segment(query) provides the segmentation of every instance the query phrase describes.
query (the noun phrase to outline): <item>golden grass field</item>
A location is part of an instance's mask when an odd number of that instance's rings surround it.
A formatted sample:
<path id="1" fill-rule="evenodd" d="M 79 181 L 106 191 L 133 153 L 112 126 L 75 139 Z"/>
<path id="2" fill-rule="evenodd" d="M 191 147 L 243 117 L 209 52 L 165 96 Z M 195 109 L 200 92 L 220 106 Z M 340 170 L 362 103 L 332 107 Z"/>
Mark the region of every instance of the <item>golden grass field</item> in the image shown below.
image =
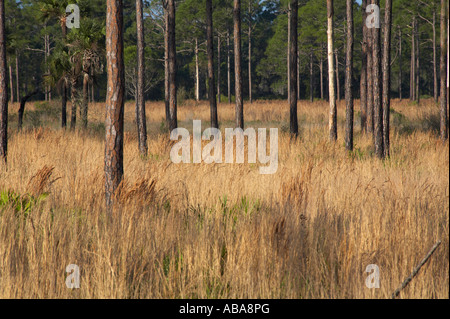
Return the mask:
<path id="1" fill-rule="evenodd" d="M 17 133 L 17 104 L 10 105 L 10 131 L 8 165 L 0 167 L 0 191 L 11 191 L 0 208 L 0 298 L 388 298 L 439 239 L 443 243 L 399 298 L 449 298 L 449 146 L 439 140 L 435 131 L 439 110 L 431 100 L 424 100 L 419 107 L 406 100 L 392 103 L 391 158 L 382 162 L 373 155 L 372 136 L 361 134 L 355 111 L 355 151 L 349 154 L 344 147 L 344 100 L 338 106 L 338 143 L 328 142 L 328 104 L 324 101 L 299 103 L 300 138 L 292 141 L 288 134 L 288 104 L 284 101 L 261 101 L 245 105 L 246 127 L 279 127 L 279 166 L 276 175 L 259 175 L 259 164 L 172 164 L 169 157 L 170 145 L 164 122 L 164 103 L 147 103 L 149 138 L 149 157 L 144 159 L 139 156 L 134 117 L 134 102 L 126 103 L 125 118 L 124 185 L 120 194 L 121 214 L 113 223 L 106 223 L 104 204 L 104 103 L 90 104 L 88 130 L 64 131 L 59 128 L 59 103 L 27 103 L 23 132 Z M 192 119 L 201 119 L 205 130 L 209 117 L 209 104 L 186 101 L 178 109 L 179 126 L 192 129 Z M 66 289 L 66 267 L 69 263 L 79 265 L 81 272 L 81 289 Z M 370 264 L 379 265 L 381 288 L 372 290 L 366 287 L 366 267 Z M 233 127 L 234 105 L 219 104 L 220 128 Z M 359 111 L 359 101 L 355 101 L 355 108 Z"/>

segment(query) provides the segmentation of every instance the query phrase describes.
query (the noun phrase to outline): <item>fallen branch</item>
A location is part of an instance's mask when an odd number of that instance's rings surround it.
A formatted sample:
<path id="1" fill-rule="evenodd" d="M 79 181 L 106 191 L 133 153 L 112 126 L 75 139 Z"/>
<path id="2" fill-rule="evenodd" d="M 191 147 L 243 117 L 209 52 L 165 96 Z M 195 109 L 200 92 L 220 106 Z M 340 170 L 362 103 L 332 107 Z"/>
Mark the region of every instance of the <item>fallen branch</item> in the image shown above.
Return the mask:
<path id="1" fill-rule="evenodd" d="M 416 266 L 410 276 L 405 279 L 400 287 L 396 289 L 394 293 L 392 295 L 392 299 L 395 299 L 400 293 L 411 281 L 417 274 L 419 271 L 429 259 L 441 243 L 441 241 L 438 241 L 432 248 L 428 253 L 424 259 L 420 262 L 418 266 Z"/>

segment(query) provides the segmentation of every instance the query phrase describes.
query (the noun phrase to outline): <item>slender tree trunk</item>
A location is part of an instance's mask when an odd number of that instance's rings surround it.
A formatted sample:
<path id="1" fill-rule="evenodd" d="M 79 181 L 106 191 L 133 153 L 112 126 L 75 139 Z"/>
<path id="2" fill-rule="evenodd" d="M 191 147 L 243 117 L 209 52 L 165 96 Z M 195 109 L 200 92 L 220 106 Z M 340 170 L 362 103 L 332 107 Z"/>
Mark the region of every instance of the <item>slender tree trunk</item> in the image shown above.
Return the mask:
<path id="1" fill-rule="evenodd" d="M 123 178 L 124 170 L 123 163 L 124 107 L 124 95 L 125 91 L 124 68 L 123 33 L 123 5 L 122 0 L 107 0 L 106 35 L 107 69 L 106 117 L 105 124 L 106 133 L 105 142 L 105 187 L 106 207 L 112 213 L 115 200 L 115 194 L 117 189 Z"/>
<path id="2" fill-rule="evenodd" d="M 48 62 L 47 57 L 47 50 L 48 52 L 47 45 L 47 35 L 44 35 L 44 65 L 47 65 Z M 48 87 L 49 86 L 45 85 L 45 90 L 44 95 L 45 101 L 48 101 Z"/>
<path id="3" fill-rule="evenodd" d="M 221 103 L 221 38 L 219 34 L 218 36 L 218 58 L 217 77 L 217 93 L 218 103 Z"/>
<path id="4" fill-rule="evenodd" d="M 10 63 L 9 67 L 9 71 L 10 85 L 10 92 L 11 90 L 10 99 L 10 103 L 14 103 L 14 93 L 13 80 L 13 76 L 12 67 Z"/>
<path id="5" fill-rule="evenodd" d="M 300 98 L 300 63 L 299 48 L 297 47 L 297 79 L 297 99 L 299 102 Z"/>
<path id="6" fill-rule="evenodd" d="M 164 32 L 165 59 L 164 58 L 165 64 L 165 101 L 166 123 L 167 127 L 170 127 L 170 103 L 169 80 L 169 26 L 168 10 L 167 1 L 164 1 L 165 5 L 164 10 L 164 15 L 165 19 L 164 21 L 165 25 Z"/>
<path id="7" fill-rule="evenodd" d="M 198 42 L 198 38 L 195 38 L 195 46 L 194 50 L 195 58 L 195 90 L 196 101 L 199 102 L 200 98 L 200 87 L 199 64 L 199 53 Z"/>
<path id="8" fill-rule="evenodd" d="M 448 126 L 447 101 L 448 97 L 447 94 L 448 86 L 448 82 L 446 87 L 446 80 L 448 76 L 448 69 L 446 58 L 447 49 L 448 41 L 446 44 L 446 31 L 446 21 L 445 21 L 447 9 L 445 0 L 441 0 L 440 32 L 440 45 L 441 49 L 440 60 L 440 136 L 443 141 L 446 141 L 448 138 Z"/>
<path id="9" fill-rule="evenodd" d="M 47 51 L 46 53 L 47 57 L 50 57 L 50 35 L 47 35 Z M 48 90 L 47 88 L 48 94 L 48 99 L 50 103 L 52 99 L 51 85 L 48 85 Z M 50 69 L 48 67 L 47 71 L 49 75 L 50 73 Z"/>
<path id="10" fill-rule="evenodd" d="M 5 23 L 5 7 L 4 0 L 0 0 L 0 160 L 5 162 L 6 165 L 7 159 L 7 144 L 8 108 L 7 76 L 6 51 Z"/>
<path id="11" fill-rule="evenodd" d="M 291 21 L 291 3 L 289 0 L 288 7 L 288 30 L 287 49 L 287 56 L 286 54 L 287 60 L 287 91 L 288 103 L 290 106 L 291 100 L 291 90 L 290 69 L 291 69 L 290 65 L 291 61 L 290 56 L 290 50 L 291 42 L 290 44 L 291 38 L 291 25 L 289 21 Z"/>
<path id="12" fill-rule="evenodd" d="M 147 132 L 146 114 L 145 105 L 145 48 L 144 31 L 143 8 L 143 0 L 136 0 L 137 35 L 137 85 L 136 113 L 138 136 L 139 149 L 140 155 L 144 157 L 148 155 Z"/>
<path id="13" fill-rule="evenodd" d="M 67 125 L 67 102 L 68 88 L 68 84 L 66 80 L 64 79 L 61 90 L 62 90 L 61 105 L 61 127 L 65 129 Z M 66 38 L 67 32 L 67 28 L 65 19 L 64 17 L 64 21 L 61 21 L 61 27 L 63 38 L 64 39 Z"/>
<path id="14" fill-rule="evenodd" d="M 178 127 L 177 120 L 177 95 L 176 72 L 176 53 L 175 30 L 175 0 L 168 0 L 168 23 L 169 61 L 169 90 L 170 98 L 169 102 L 170 122 L 169 128 L 170 132 Z"/>
<path id="15" fill-rule="evenodd" d="M 353 87 L 352 83 L 353 73 L 353 48 L 354 44 L 353 35 L 354 28 L 353 23 L 353 0 L 347 0 L 347 34 L 346 57 L 345 89 L 346 109 L 346 149 L 352 152 L 353 148 L 353 122 L 354 118 L 353 97 Z"/>
<path id="16" fill-rule="evenodd" d="M 415 95 L 415 73 L 416 75 L 415 68 L 415 59 L 416 61 L 415 54 L 416 50 L 415 49 L 415 42 L 416 44 L 415 37 L 415 17 L 413 17 L 412 25 L 411 46 L 411 58 L 410 79 L 410 98 L 411 102 L 416 100 Z"/>
<path id="17" fill-rule="evenodd" d="M 232 103 L 231 96 L 231 67 L 230 48 L 230 34 L 228 30 L 227 33 L 227 77 L 228 99 L 228 103 L 231 104 Z"/>
<path id="18" fill-rule="evenodd" d="M 16 51 L 16 55 L 15 59 L 16 63 L 16 92 L 17 96 L 16 100 L 19 101 L 20 101 L 20 97 L 19 80 L 19 54 L 17 50 Z"/>
<path id="19" fill-rule="evenodd" d="M 21 130 L 23 126 L 23 117 L 25 109 L 26 102 L 33 96 L 39 93 L 39 88 L 36 88 L 34 91 L 27 94 L 25 96 L 21 98 L 18 113 L 18 131 L 22 131 Z"/>
<path id="20" fill-rule="evenodd" d="M 249 102 L 251 105 L 253 101 L 252 96 L 252 0 L 249 0 L 249 6 L 248 11 L 249 15 L 248 42 L 248 65 L 249 95 Z"/>
<path id="21" fill-rule="evenodd" d="M 313 53 L 311 50 L 310 55 L 310 102 L 313 103 L 314 99 L 314 86 L 313 69 Z"/>
<path id="22" fill-rule="evenodd" d="M 77 114 L 76 116 L 77 108 L 77 99 L 78 95 L 77 86 L 77 78 L 72 78 L 71 83 L 71 124 L 70 129 L 73 130 L 75 129 L 76 125 L 76 120 Z"/>
<path id="23" fill-rule="evenodd" d="M 90 73 L 91 79 L 90 91 L 91 95 L 91 102 L 94 103 L 95 103 L 94 81 L 94 76 L 92 68 L 91 70 L 91 75 Z"/>
<path id="24" fill-rule="evenodd" d="M 390 157 L 390 96 L 391 84 L 390 80 L 391 64 L 390 49 L 391 51 L 391 34 L 392 12 L 392 0 L 386 0 L 385 5 L 384 35 L 383 58 L 383 77 L 382 98 L 383 120 L 383 137 L 384 157 Z"/>
<path id="25" fill-rule="evenodd" d="M 372 40 L 373 52 L 373 93 L 374 101 L 373 105 L 374 111 L 374 127 L 375 149 L 375 153 L 379 158 L 383 158 L 384 154 L 383 139 L 383 124 L 382 101 L 382 84 L 381 61 L 381 33 L 379 28 L 372 28 L 373 42 Z M 379 6 L 379 0 L 374 0 L 371 2 Z"/>
<path id="26" fill-rule="evenodd" d="M 438 103 L 438 89 L 437 68 L 437 62 L 436 35 L 436 12 L 437 11 L 433 10 L 433 26 L 432 24 L 433 32 L 433 79 L 434 97 L 435 103 Z"/>
<path id="27" fill-rule="evenodd" d="M 290 26 L 290 35 L 291 37 L 289 43 L 290 43 L 289 54 L 290 62 L 289 77 L 291 85 L 290 88 L 290 131 L 291 135 L 296 136 L 298 135 L 297 99 L 297 73 L 298 41 L 297 43 L 298 35 L 298 0 L 291 0 L 290 5 L 291 11 L 289 24 Z"/>
<path id="28" fill-rule="evenodd" d="M 402 32 L 400 28 L 399 31 L 399 85 L 398 87 L 400 103 L 402 100 L 402 85 L 403 87 L 402 78 L 403 77 L 402 70 Z"/>
<path id="29" fill-rule="evenodd" d="M 320 95 L 322 101 L 324 98 L 324 93 L 323 76 L 323 61 L 322 52 L 321 52 L 319 68 L 320 72 Z"/>
<path id="30" fill-rule="evenodd" d="M 373 73 L 373 44 L 372 46 L 373 40 L 372 29 L 367 29 L 367 34 L 366 32 L 367 38 L 367 76 L 367 132 L 372 133 L 374 132 L 374 111 L 373 104 L 374 106 L 373 85 L 374 80 Z"/>
<path id="31" fill-rule="evenodd" d="M 328 63 L 329 85 L 330 106 L 329 119 L 329 136 L 331 141 L 337 141 L 337 118 L 336 99 L 334 83 L 335 81 L 334 71 L 335 73 L 334 62 L 334 43 L 333 45 L 334 38 L 333 21 L 334 11 L 333 4 L 333 0 L 327 0 L 327 26 L 328 48 Z"/>
<path id="32" fill-rule="evenodd" d="M 336 95 L 337 101 L 340 101 L 340 87 L 339 70 L 339 64 L 338 55 L 338 51 L 336 48 L 335 52 L 336 68 L 335 67 L 336 73 L 336 88 L 337 90 Z"/>
<path id="33" fill-rule="evenodd" d="M 416 102 L 419 104 L 420 102 L 420 46 L 419 48 L 420 43 L 419 38 L 420 38 L 419 33 L 419 23 L 416 19 L 416 25 L 415 23 L 416 30 L 415 35 L 416 33 L 416 44 L 415 49 L 416 47 L 416 54 L 415 52 L 416 57 L 415 76 L 416 83 L 415 81 Z"/>
<path id="34" fill-rule="evenodd" d="M 235 70 L 235 82 L 236 114 L 236 127 L 244 129 L 244 114 L 243 110 L 244 106 L 242 96 L 242 67 L 241 63 L 242 59 L 241 50 L 241 16 L 240 12 L 241 8 L 241 0 L 234 0 L 234 9 L 233 13 L 234 27 L 234 36 Z"/>
<path id="35" fill-rule="evenodd" d="M 212 0 L 206 0 L 206 10 L 207 44 L 208 66 L 208 84 L 209 92 L 210 110 L 211 128 L 219 128 L 217 109 L 217 102 L 216 97 L 214 69 L 214 65 L 213 28 L 213 17 Z"/>
<path id="36" fill-rule="evenodd" d="M 88 92 L 89 80 L 89 76 L 86 72 L 83 77 L 83 98 L 82 117 L 82 125 L 85 130 L 87 128 L 88 120 Z"/>
<path id="37" fill-rule="evenodd" d="M 366 12 L 367 0 L 362 0 L 362 11 L 363 15 L 362 26 L 362 32 L 363 36 L 362 41 L 362 63 L 361 67 L 360 88 L 360 100 L 361 132 L 363 133 L 367 131 L 367 28 L 365 23 L 367 16 Z"/>

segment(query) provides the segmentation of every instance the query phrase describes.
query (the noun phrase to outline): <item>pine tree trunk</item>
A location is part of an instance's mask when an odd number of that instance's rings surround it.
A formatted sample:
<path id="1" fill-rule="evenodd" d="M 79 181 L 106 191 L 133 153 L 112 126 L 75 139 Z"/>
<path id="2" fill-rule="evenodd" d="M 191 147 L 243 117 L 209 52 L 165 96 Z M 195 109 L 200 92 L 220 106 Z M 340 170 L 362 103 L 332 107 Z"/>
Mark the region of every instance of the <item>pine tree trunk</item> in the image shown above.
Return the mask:
<path id="1" fill-rule="evenodd" d="M 221 38 L 219 34 L 218 36 L 218 58 L 217 77 L 217 93 L 218 103 L 221 103 Z"/>
<path id="2" fill-rule="evenodd" d="M 415 95 L 415 53 L 416 52 L 415 47 L 415 42 L 416 44 L 415 37 L 415 17 L 413 17 L 412 25 L 411 44 L 411 56 L 410 77 L 410 98 L 411 102 L 416 100 Z"/>
<path id="3" fill-rule="evenodd" d="M 199 53 L 198 42 L 198 38 L 195 38 L 195 46 L 194 50 L 195 58 L 195 91 L 196 101 L 199 102 L 200 98 L 200 91 L 199 68 Z"/>
<path id="4" fill-rule="evenodd" d="M 367 34 L 366 32 L 367 40 L 367 98 L 367 132 L 372 133 L 374 132 L 374 111 L 373 104 L 374 100 L 373 91 L 373 84 L 374 80 L 373 73 L 373 47 L 372 43 L 373 41 L 372 29 L 367 28 Z"/>
<path id="5" fill-rule="evenodd" d="M 5 23 L 5 6 L 3 0 L 0 3 L 0 160 L 6 164 L 7 160 L 7 144 L 8 108 L 7 76 L 6 51 Z"/>
<path id="6" fill-rule="evenodd" d="M 10 63 L 9 67 L 9 71 L 10 85 L 10 93 L 11 91 L 10 98 L 10 103 L 14 103 L 14 97 L 13 80 L 13 76 L 12 67 Z"/>
<path id="7" fill-rule="evenodd" d="M 145 54 L 144 56 L 145 48 L 144 31 L 143 8 L 143 0 L 136 0 L 137 35 L 137 84 L 136 115 L 138 136 L 139 150 L 141 156 L 144 157 L 148 155 L 147 132 L 146 114 L 145 103 Z"/>
<path id="8" fill-rule="evenodd" d="M 415 31 L 416 37 L 416 46 L 415 44 L 416 51 L 415 56 L 416 56 L 415 77 L 415 95 L 417 104 L 420 104 L 420 46 L 419 48 L 420 43 L 419 38 L 420 38 L 419 31 L 419 24 L 417 20 L 415 25 L 416 29 Z"/>
<path id="9" fill-rule="evenodd" d="M 373 28 L 371 29 L 373 37 L 372 39 L 373 55 L 372 59 L 373 61 L 373 96 L 374 100 L 373 104 L 374 114 L 374 127 L 375 149 L 375 153 L 379 158 L 383 158 L 384 154 L 383 139 L 383 124 L 382 101 L 382 85 L 381 62 L 381 34 L 379 28 Z M 379 6 L 379 0 L 374 0 L 373 3 Z"/>
<path id="10" fill-rule="evenodd" d="M 288 30 L 287 49 L 287 56 L 286 54 L 287 60 L 287 91 L 288 103 L 290 106 L 291 98 L 291 91 L 290 86 L 291 88 L 290 73 L 290 69 L 291 69 L 290 65 L 291 59 L 290 60 L 290 55 L 291 27 L 291 23 L 290 25 L 291 17 L 291 3 L 289 0 L 288 7 Z"/>
<path id="11" fill-rule="evenodd" d="M 235 64 L 235 90 L 236 106 L 235 110 L 236 116 L 236 127 L 244 129 L 244 115 L 243 108 L 244 108 L 242 96 L 242 67 L 241 63 L 242 59 L 241 48 L 241 16 L 240 12 L 241 8 L 241 0 L 234 0 L 233 21 L 234 19 L 234 42 Z"/>
<path id="12" fill-rule="evenodd" d="M 168 0 L 168 32 L 169 54 L 169 92 L 170 96 L 169 103 L 170 120 L 169 127 L 170 132 L 178 127 L 177 120 L 177 95 L 176 72 L 176 53 L 175 30 L 175 0 Z"/>
<path id="13" fill-rule="evenodd" d="M 334 83 L 335 82 L 334 53 L 334 46 L 333 42 L 334 40 L 333 19 L 334 13 L 333 4 L 333 0 L 327 0 L 327 26 L 328 58 L 329 90 L 330 101 L 329 122 L 329 136 L 331 141 L 337 141 L 337 118 L 336 99 Z"/>
<path id="14" fill-rule="evenodd" d="M 320 97 L 322 101 L 324 98 L 324 93 L 323 76 L 323 61 L 322 52 L 321 52 L 319 68 L 320 72 Z"/>
<path id="15" fill-rule="evenodd" d="M 299 102 L 300 98 L 300 63 L 299 48 L 297 47 L 297 79 L 297 99 Z"/>
<path id="16" fill-rule="evenodd" d="M 296 136 L 298 135 L 298 129 L 297 106 L 297 59 L 298 51 L 297 53 L 298 43 L 297 41 L 298 37 L 298 0 L 291 0 L 290 5 L 291 11 L 289 23 L 290 27 L 290 42 L 289 52 L 290 64 L 289 74 L 290 84 L 290 131 L 291 135 Z"/>
<path id="17" fill-rule="evenodd" d="M 206 16 L 207 38 L 207 44 L 208 66 L 208 82 L 209 94 L 210 108 L 210 112 L 211 128 L 218 128 L 219 126 L 218 122 L 217 105 L 215 85 L 214 67 L 214 63 L 213 30 L 213 17 L 212 0 L 206 0 Z"/>
<path id="18" fill-rule="evenodd" d="M 347 0 L 347 34 L 346 57 L 345 87 L 346 111 L 346 138 L 345 136 L 346 148 L 347 150 L 352 151 L 353 149 L 353 122 L 354 118 L 353 97 L 353 87 L 352 83 L 353 73 L 353 48 L 354 44 L 353 35 L 354 28 L 353 23 L 353 0 Z"/>
<path id="19" fill-rule="evenodd" d="M 164 65 L 165 69 L 165 78 L 164 82 L 165 86 L 165 103 L 166 119 L 166 123 L 167 127 L 170 127 L 170 103 L 169 80 L 169 33 L 168 35 L 169 26 L 168 21 L 169 23 L 168 14 L 168 8 L 167 1 L 164 1 L 165 5 L 164 10 L 164 15 L 165 19 L 164 21 L 165 25 L 164 30 L 164 36 L 165 56 L 164 61 L 165 61 Z"/>
<path id="20" fill-rule="evenodd" d="M 336 90 L 337 88 L 336 97 L 337 101 L 340 101 L 340 87 L 339 70 L 339 65 L 338 54 L 338 50 L 335 50 L 335 54 L 336 66 L 335 71 L 336 69 Z"/>
<path id="21" fill-rule="evenodd" d="M 402 70 L 402 32 L 400 28 L 399 31 L 399 82 L 398 87 L 400 103 L 402 100 L 402 85 L 403 87 L 402 78 L 403 77 Z"/>
<path id="22" fill-rule="evenodd" d="M 438 103 L 438 89 L 437 68 L 437 59 L 436 38 L 436 11 L 433 10 L 433 26 L 432 24 L 433 32 L 433 85 L 434 91 L 433 89 L 435 103 Z"/>
<path id="23" fill-rule="evenodd" d="M 105 143 L 105 190 L 106 206 L 110 213 L 113 211 L 116 191 L 123 178 L 124 169 L 123 164 L 124 108 L 125 81 L 124 76 L 124 60 L 123 37 L 123 7 L 122 0 L 107 0 L 106 35 L 107 69 L 107 87 L 105 128 L 106 132 Z"/>
<path id="24" fill-rule="evenodd" d="M 448 33 L 448 28 L 446 28 L 446 17 L 445 15 L 447 11 L 446 4 L 446 0 L 441 0 L 440 32 L 440 45 L 441 49 L 440 60 L 440 136 L 443 141 L 446 141 L 448 138 L 448 118 L 447 109 L 448 107 L 447 102 L 448 98 L 447 93 L 448 87 L 446 82 L 448 75 L 448 69 L 446 58 L 448 41 L 446 44 L 446 34 L 445 29 Z"/>
<path id="25" fill-rule="evenodd" d="M 61 107 L 61 126 L 62 128 L 66 128 L 67 124 L 67 101 L 68 89 L 68 85 L 65 79 L 64 80 L 62 84 L 62 88 Z M 66 24 L 64 20 L 64 23 L 61 22 L 61 26 L 63 38 L 64 39 L 66 38 L 67 30 Z"/>
<path id="26" fill-rule="evenodd" d="M 314 89 L 313 66 L 313 52 L 310 52 L 310 102 L 313 103 L 314 99 Z"/>
<path id="27" fill-rule="evenodd" d="M 362 41 L 362 58 L 361 56 L 362 62 L 361 68 L 360 87 L 360 111 L 361 123 L 360 121 L 361 129 L 362 134 L 367 131 L 367 28 L 365 23 L 367 16 L 366 12 L 367 0 L 363 0 L 362 5 L 363 20 L 362 27 L 362 32 L 363 36 Z"/>
<path id="28" fill-rule="evenodd" d="M 391 35 L 392 13 L 392 0 L 386 0 L 385 5 L 384 35 L 383 56 L 383 77 L 382 98 L 383 120 L 383 137 L 384 157 L 390 157 L 390 98 L 391 84 L 390 80 L 391 64 L 391 59 L 390 55 L 391 47 Z"/>
<path id="29" fill-rule="evenodd" d="M 17 50 L 16 51 L 16 59 L 15 57 L 16 65 L 16 94 L 17 96 L 16 101 L 20 101 L 20 97 L 19 80 L 19 54 Z"/>

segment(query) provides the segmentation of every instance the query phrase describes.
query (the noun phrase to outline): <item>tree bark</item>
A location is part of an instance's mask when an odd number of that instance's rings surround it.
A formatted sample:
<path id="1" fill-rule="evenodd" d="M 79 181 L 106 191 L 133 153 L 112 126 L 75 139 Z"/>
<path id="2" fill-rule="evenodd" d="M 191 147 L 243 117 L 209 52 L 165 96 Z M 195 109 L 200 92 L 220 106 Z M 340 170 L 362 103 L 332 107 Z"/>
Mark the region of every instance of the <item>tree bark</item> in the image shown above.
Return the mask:
<path id="1" fill-rule="evenodd" d="M 447 93 L 448 87 L 446 82 L 448 74 L 446 56 L 447 52 L 446 33 L 446 21 L 445 16 L 447 11 L 446 6 L 446 0 L 441 0 L 440 32 L 440 45 L 441 49 L 440 56 L 440 136 L 443 141 L 446 141 L 448 138 L 448 127 L 447 100 L 448 98 Z"/>
<path id="2" fill-rule="evenodd" d="M 411 102 L 416 100 L 415 95 L 415 74 L 416 76 L 415 67 L 415 52 L 416 54 L 415 45 L 416 41 L 415 40 L 415 17 L 413 17 L 412 25 L 411 44 L 411 57 L 410 78 L 410 98 Z"/>
<path id="3" fill-rule="evenodd" d="M 291 12 L 290 17 L 289 23 L 290 27 L 290 39 L 289 43 L 290 45 L 289 49 L 290 67 L 289 71 L 290 87 L 290 133 L 294 136 L 298 136 L 298 128 L 297 105 L 297 73 L 298 39 L 298 0 L 291 0 L 290 5 Z"/>
<path id="4" fill-rule="evenodd" d="M 390 97 L 391 83 L 390 79 L 391 65 L 391 58 L 390 54 L 391 48 L 391 35 L 392 13 L 392 0 L 386 0 L 385 5 L 384 35 L 383 58 L 383 77 L 382 98 L 383 120 L 383 142 L 384 152 L 383 157 L 390 157 Z"/>
<path id="5" fill-rule="evenodd" d="M 143 0 L 136 0 L 137 37 L 137 82 L 136 117 L 138 136 L 139 152 L 142 157 L 146 157 L 148 153 L 147 134 L 146 112 L 145 105 L 145 48 L 144 31 L 143 8 Z"/>
<path id="6" fill-rule="evenodd" d="M 170 96 L 169 103 L 170 120 L 169 127 L 170 132 L 178 127 L 177 120 L 177 95 L 176 72 L 176 53 L 175 30 L 175 0 L 168 0 L 168 26 L 169 64 L 169 92 Z"/>
<path id="7" fill-rule="evenodd" d="M 241 63 L 242 59 L 241 48 L 241 13 L 240 15 L 241 7 L 241 0 L 234 0 L 233 21 L 234 19 L 234 36 L 235 70 L 235 92 L 236 106 L 235 110 L 236 116 L 236 127 L 244 129 L 244 114 L 243 110 L 244 106 L 242 96 L 242 67 Z"/>
<path id="8" fill-rule="evenodd" d="M 5 23 L 5 5 L 3 0 L 1 0 L 0 3 L 0 160 L 7 162 L 7 144 L 8 108 L 7 76 L 6 51 Z"/>
<path id="9" fill-rule="evenodd" d="M 320 95 L 322 101 L 324 98 L 324 93 L 323 76 L 323 60 L 322 53 L 321 51 L 320 60 L 319 68 L 320 74 Z"/>
<path id="10" fill-rule="evenodd" d="M 373 58 L 372 56 L 373 64 L 373 94 L 374 100 L 373 104 L 374 114 L 374 129 L 375 147 L 375 151 L 376 155 L 380 158 L 384 158 L 383 133 L 383 124 L 382 101 L 382 85 L 381 62 L 381 36 L 379 28 L 373 28 L 371 29 L 373 37 L 372 41 L 373 51 Z M 379 0 L 373 0 L 372 3 L 379 6 Z"/>
<path id="11" fill-rule="evenodd" d="M 65 129 L 67 125 L 67 102 L 68 88 L 68 84 L 64 78 L 62 85 L 61 110 L 61 127 Z M 65 19 L 64 17 L 64 21 L 61 21 L 61 27 L 63 38 L 64 39 L 66 38 L 67 32 L 67 28 Z"/>
<path id="12" fill-rule="evenodd" d="M 366 32 L 367 40 L 367 97 L 367 132 L 373 133 L 374 129 L 374 113 L 373 104 L 374 100 L 373 91 L 373 84 L 374 80 L 373 73 L 373 48 L 372 44 L 373 40 L 372 29 L 367 29 L 367 34 Z"/>
<path id="13" fill-rule="evenodd" d="M 354 44 L 353 35 L 354 28 L 353 23 L 353 0 L 347 0 L 347 35 L 346 58 L 345 88 L 346 110 L 346 138 L 345 136 L 346 148 L 347 150 L 352 151 L 353 149 L 353 122 L 354 118 L 353 97 L 353 86 L 352 82 L 353 74 L 353 48 Z"/>
<path id="14" fill-rule="evenodd" d="M 105 142 L 105 191 L 106 207 L 111 213 L 115 202 L 115 194 L 117 189 L 123 178 L 124 169 L 123 164 L 124 104 L 125 83 L 124 74 L 123 28 L 123 5 L 122 0 L 107 0 L 106 35 L 107 69 L 107 86 L 105 127 L 106 131 Z"/>
<path id="15" fill-rule="evenodd" d="M 211 128 L 218 128 L 219 126 L 218 122 L 217 105 L 215 85 L 214 66 L 213 28 L 213 19 L 212 17 L 213 13 L 212 4 L 212 0 L 206 0 L 206 13 L 207 35 L 207 44 L 208 66 L 208 84 L 209 92 L 210 112 Z"/>
<path id="16" fill-rule="evenodd" d="M 331 141 L 337 141 L 337 118 L 336 99 L 334 83 L 335 81 L 334 54 L 334 46 L 333 42 L 334 40 L 333 19 L 334 13 L 333 4 L 333 0 L 327 0 L 327 30 L 328 52 L 328 58 L 329 90 L 330 103 L 329 120 L 329 136 Z"/>
<path id="17" fill-rule="evenodd" d="M 367 28 L 365 23 L 367 16 L 366 12 L 367 0 L 363 0 L 362 5 L 363 20 L 362 27 L 362 32 L 363 36 L 362 41 L 362 63 L 361 67 L 360 88 L 360 111 L 361 123 L 360 121 L 361 129 L 362 134 L 367 131 Z"/>

